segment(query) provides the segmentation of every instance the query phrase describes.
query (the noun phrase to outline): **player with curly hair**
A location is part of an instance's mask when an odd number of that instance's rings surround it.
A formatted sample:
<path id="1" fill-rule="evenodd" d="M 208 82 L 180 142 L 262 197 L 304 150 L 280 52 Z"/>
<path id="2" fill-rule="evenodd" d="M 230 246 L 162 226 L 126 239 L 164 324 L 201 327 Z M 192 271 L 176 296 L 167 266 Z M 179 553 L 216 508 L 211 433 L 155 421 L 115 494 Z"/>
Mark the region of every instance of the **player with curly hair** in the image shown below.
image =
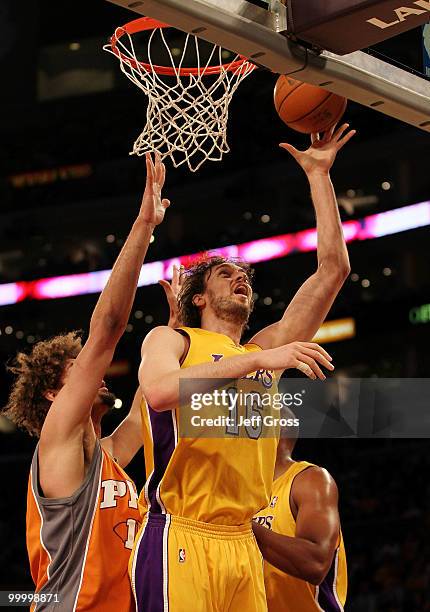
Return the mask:
<path id="1" fill-rule="evenodd" d="M 115 612 L 135 609 L 128 576 L 128 564 L 135 533 L 141 521 L 135 485 L 123 469 L 142 445 L 140 422 L 141 393 L 137 392 L 129 414 L 111 436 L 101 439 L 101 419 L 113 404 L 114 396 L 108 391 L 103 377 L 112 359 L 116 346 L 126 327 L 135 295 L 139 275 L 154 228 L 162 222 L 169 201 L 160 198 L 165 176 L 164 166 L 157 154 L 154 163 L 148 153 L 146 159 L 147 174 L 145 190 L 140 210 L 91 317 L 88 339 L 83 346 L 77 332 L 71 332 L 36 344 L 29 355 L 19 353 L 11 369 L 16 377 L 4 414 L 30 434 L 39 437 L 30 472 L 27 502 L 27 548 L 38 601 L 32 606 L 32 610 Z"/>

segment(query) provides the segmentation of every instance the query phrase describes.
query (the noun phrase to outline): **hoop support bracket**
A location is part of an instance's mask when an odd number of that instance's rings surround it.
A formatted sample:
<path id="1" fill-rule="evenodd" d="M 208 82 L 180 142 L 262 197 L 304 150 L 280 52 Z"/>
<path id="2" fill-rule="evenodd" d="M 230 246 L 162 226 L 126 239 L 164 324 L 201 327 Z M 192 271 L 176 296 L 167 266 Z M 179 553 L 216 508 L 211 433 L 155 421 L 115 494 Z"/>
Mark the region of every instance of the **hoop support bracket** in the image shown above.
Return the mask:
<path id="1" fill-rule="evenodd" d="M 277 30 L 272 12 L 251 4 L 245 0 L 152 0 L 130 2 L 130 0 L 107 0 L 115 4 L 168 23 L 181 30 L 193 33 L 203 39 L 240 54 L 278 74 L 293 73 L 302 81 L 317 85 L 430 133 L 430 84 L 426 79 L 418 77 L 360 51 L 342 57 L 325 51 L 320 54 L 314 53 L 291 41 Z"/>

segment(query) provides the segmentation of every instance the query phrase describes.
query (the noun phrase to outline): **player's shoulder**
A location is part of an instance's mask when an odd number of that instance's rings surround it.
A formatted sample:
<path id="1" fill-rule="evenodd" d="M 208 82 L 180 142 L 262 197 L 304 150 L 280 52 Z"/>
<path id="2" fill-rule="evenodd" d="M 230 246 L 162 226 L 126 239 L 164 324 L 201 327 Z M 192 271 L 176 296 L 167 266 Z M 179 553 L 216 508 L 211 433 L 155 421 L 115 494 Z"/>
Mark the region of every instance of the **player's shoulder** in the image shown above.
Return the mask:
<path id="1" fill-rule="evenodd" d="M 252 338 L 250 341 L 246 342 L 245 342 L 241 345 L 249 352 L 253 352 L 262 351 L 263 349 L 260 345 L 255 342 L 252 341 Z"/>
<path id="2" fill-rule="evenodd" d="M 162 344 L 166 346 L 174 346 L 183 347 L 184 343 L 184 338 L 182 334 L 178 333 L 178 331 L 168 326 L 157 326 L 150 331 L 145 337 L 142 344 L 142 350 L 149 346 L 152 346 Z"/>
<path id="3" fill-rule="evenodd" d="M 174 329 L 166 325 L 155 326 L 151 331 L 149 331 L 145 338 L 159 338 L 168 337 L 172 335 L 176 335 L 176 333 Z"/>
<path id="4" fill-rule="evenodd" d="M 304 490 L 313 490 L 314 492 L 327 493 L 325 494 L 337 493 L 337 485 L 335 480 L 328 470 L 326 468 L 312 464 L 298 474 L 297 475 L 294 480 L 294 484 L 295 492 L 299 493 Z"/>

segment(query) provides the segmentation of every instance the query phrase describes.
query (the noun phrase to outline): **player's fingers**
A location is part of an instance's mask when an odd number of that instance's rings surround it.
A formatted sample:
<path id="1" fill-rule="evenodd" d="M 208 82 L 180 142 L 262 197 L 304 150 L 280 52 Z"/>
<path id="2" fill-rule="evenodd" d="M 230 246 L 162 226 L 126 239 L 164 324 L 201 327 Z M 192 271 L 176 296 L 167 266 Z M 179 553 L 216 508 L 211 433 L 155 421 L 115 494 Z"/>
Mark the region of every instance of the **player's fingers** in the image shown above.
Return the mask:
<path id="1" fill-rule="evenodd" d="M 318 141 L 320 140 L 320 134 L 317 132 L 313 132 L 315 133 L 311 133 L 311 143 L 313 144 Z"/>
<path id="2" fill-rule="evenodd" d="M 337 149 L 339 149 L 343 147 L 356 133 L 356 130 L 351 130 L 337 142 Z"/>
<path id="3" fill-rule="evenodd" d="M 322 380 L 326 380 L 326 377 L 321 369 L 317 363 L 313 358 L 309 356 L 304 353 L 300 353 L 297 357 L 298 361 L 302 363 L 306 364 L 310 367 L 313 372 L 315 376 Z"/>
<path id="4" fill-rule="evenodd" d="M 308 355 L 310 357 L 331 371 L 335 370 L 334 369 L 334 366 L 323 354 L 316 350 L 303 347 L 301 349 L 301 353 Z"/>
<path id="5" fill-rule="evenodd" d="M 317 377 L 310 366 L 303 362 L 299 361 L 298 361 L 295 367 L 304 374 L 313 380 L 316 380 Z"/>
<path id="6" fill-rule="evenodd" d="M 161 160 L 161 155 L 157 152 L 156 153 L 156 179 L 161 188 L 163 187 L 165 178 L 165 166 Z"/>
<path id="7" fill-rule="evenodd" d="M 312 342 L 299 342 L 299 346 L 302 346 L 319 352 L 323 355 L 330 361 L 332 361 L 332 358 L 330 354 L 322 347 L 316 343 Z"/>
<path id="8" fill-rule="evenodd" d="M 169 294 L 171 289 L 169 282 L 163 279 L 162 279 L 157 282 L 163 287 L 164 291 L 165 289 L 166 294 Z"/>
<path id="9" fill-rule="evenodd" d="M 154 168 L 152 160 L 151 155 L 148 151 L 145 155 L 146 162 L 147 178 L 147 182 L 148 182 L 152 183 L 154 179 Z"/>
<path id="10" fill-rule="evenodd" d="M 170 200 L 168 199 L 164 199 L 162 200 L 162 204 L 165 210 L 166 209 L 170 206 Z"/>
<path id="11" fill-rule="evenodd" d="M 154 161 L 155 179 L 157 182 L 158 183 L 159 182 L 160 174 L 160 162 L 159 155 L 157 151 L 155 151 L 154 154 Z"/>
<path id="12" fill-rule="evenodd" d="M 179 270 L 178 266 L 174 265 L 173 268 L 172 279 L 171 286 L 174 293 L 176 294 L 178 293 L 179 283 Z"/>
<path id="13" fill-rule="evenodd" d="M 300 153 L 295 147 L 288 143 L 281 143 L 278 145 L 282 148 L 286 150 L 296 159 Z"/>
<path id="14" fill-rule="evenodd" d="M 333 136 L 333 140 L 338 141 L 342 136 L 345 131 L 349 126 L 349 123 L 344 123 L 337 129 Z"/>
<path id="15" fill-rule="evenodd" d="M 328 131 L 329 139 L 332 139 L 334 133 L 337 125 L 337 121 Z"/>
<path id="16" fill-rule="evenodd" d="M 324 131 L 322 137 L 321 142 L 323 143 L 327 143 L 331 141 L 333 137 L 334 130 L 336 126 L 336 124 L 335 123 L 332 127 L 327 130 Z"/>
<path id="17" fill-rule="evenodd" d="M 151 162 L 150 153 L 148 152 L 146 153 L 145 154 L 145 160 L 146 164 L 147 178 L 149 177 L 150 179 L 151 175 L 151 170 L 152 170 L 151 166 Z"/>
<path id="18" fill-rule="evenodd" d="M 166 172 L 165 164 L 162 162 L 160 162 L 161 170 L 161 176 L 159 182 L 161 189 L 164 185 Z"/>
<path id="19" fill-rule="evenodd" d="M 172 306 L 174 304 L 176 304 L 176 300 L 171 287 L 167 280 L 159 280 L 159 284 L 161 285 L 165 292 L 167 300 L 168 300 L 169 306 Z"/>
<path id="20" fill-rule="evenodd" d="M 185 278 L 185 266 L 183 265 L 181 265 L 179 270 L 178 279 L 178 291 L 182 286 L 183 282 Z"/>

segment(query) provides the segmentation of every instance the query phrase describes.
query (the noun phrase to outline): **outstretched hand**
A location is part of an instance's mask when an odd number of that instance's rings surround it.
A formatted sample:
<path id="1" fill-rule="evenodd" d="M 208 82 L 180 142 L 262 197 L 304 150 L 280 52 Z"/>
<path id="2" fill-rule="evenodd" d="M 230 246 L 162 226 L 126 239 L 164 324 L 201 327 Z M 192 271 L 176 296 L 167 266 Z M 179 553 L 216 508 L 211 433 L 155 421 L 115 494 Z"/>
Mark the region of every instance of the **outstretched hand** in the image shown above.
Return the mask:
<path id="1" fill-rule="evenodd" d="M 163 288 L 165 292 L 169 307 L 170 312 L 168 326 L 173 328 L 178 327 L 181 323 L 179 319 L 178 304 L 178 298 L 182 285 L 182 279 L 181 272 L 184 267 L 173 266 L 173 274 L 171 283 L 165 280 L 160 280 L 159 283 Z"/>
<path id="2" fill-rule="evenodd" d="M 331 168 L 338 152 L 355 134 L 357 130 L 350 130 L 346 131 L 349 127 L 349 123 L 344 123 L 335 132 L 336 124 L 329 130 L 323 133 L 313 133 L 311 136 L 311 145 L 306 151 L 300 151 L 288 143 L 281 143 L 279 146 L 289 152 L 304 170 L 307 175 L 314 173 L 327 174 Z"/>
<path id="3" fill-rule="evenodd" d="M 164 185 L 165 177 L 165 167 L 161 160 L 160 154 L 156 152 L 153 161 L 150 153 L 146 153 L 146 184 L 140 211 L 140 217 L 150 225 L 156 226 L 160 224 L 164 218 L 165 211 L 170 204 L 170 200 L 161 198 L 161 192 Z"/>

